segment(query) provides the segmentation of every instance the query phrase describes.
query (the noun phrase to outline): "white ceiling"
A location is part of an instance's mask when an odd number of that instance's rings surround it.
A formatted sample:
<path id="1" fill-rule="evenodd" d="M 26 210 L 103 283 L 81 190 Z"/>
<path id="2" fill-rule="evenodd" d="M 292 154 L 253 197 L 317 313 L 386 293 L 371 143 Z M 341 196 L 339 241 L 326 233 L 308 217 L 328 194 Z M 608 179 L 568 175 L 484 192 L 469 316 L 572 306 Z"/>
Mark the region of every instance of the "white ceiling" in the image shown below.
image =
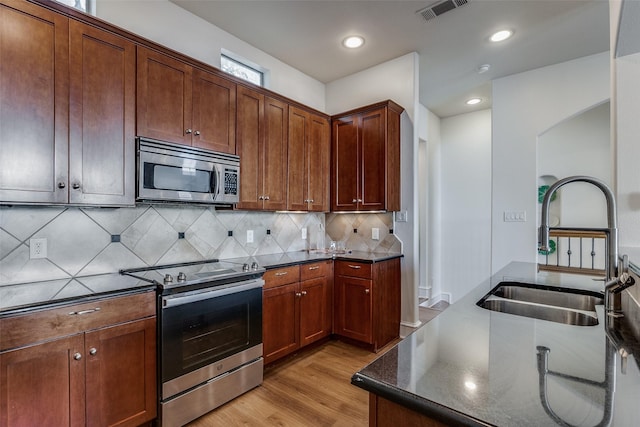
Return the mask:
<path id="1" fill-rule="evenodd" d="M 178 5 L 323 83 L 329 82 L 414 51 L 420 56 L 420 103 L 442 118 L 478 109 L 488 108 L 491 104 L 491 80 L 497 78 L 609 50 L 609 27 L 608 0 L 469 0 L 468 4 L 444 14 L 430 21 L 425 21 L 417 12 L 436 0 L 341 0 L 170 0 Z M 366 40 L 364 47 L 357 50 L 348 50 L 339 44 L 344 37 L 352 34 L 363 35 Z M 488 42 L 488 37 L 496 29 L 510 28 L 516 32 L 510 40 L 498 44 Z M 480 96 L 485 101 L 474 107 L 465 106 L 464 101 L 472 96 Z M 492 65 L 488 72 L 479 75 L 476 68 L 484 63 Z"/>

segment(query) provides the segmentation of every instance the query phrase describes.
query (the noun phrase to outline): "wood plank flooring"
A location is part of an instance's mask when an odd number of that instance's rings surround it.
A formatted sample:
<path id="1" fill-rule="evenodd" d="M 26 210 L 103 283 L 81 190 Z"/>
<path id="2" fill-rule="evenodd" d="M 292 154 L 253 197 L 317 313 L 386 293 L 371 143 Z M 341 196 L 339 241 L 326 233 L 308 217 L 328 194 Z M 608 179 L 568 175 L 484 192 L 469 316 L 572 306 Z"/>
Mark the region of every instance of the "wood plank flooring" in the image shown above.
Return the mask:
<path id="1" fill-rule="evenodd" d="M 331 341 L 317 348 L 302 353 L 266 369 L 262 385 L 190 423 L 189 427 L 248 426 L 368 426 L 368 393 L 361 389 L 350 384 L 351 375 L 375 359 L 378 355 L 339 341 Z M 398 341 L 395 341 L 379 353 L 388 349 Z"/>

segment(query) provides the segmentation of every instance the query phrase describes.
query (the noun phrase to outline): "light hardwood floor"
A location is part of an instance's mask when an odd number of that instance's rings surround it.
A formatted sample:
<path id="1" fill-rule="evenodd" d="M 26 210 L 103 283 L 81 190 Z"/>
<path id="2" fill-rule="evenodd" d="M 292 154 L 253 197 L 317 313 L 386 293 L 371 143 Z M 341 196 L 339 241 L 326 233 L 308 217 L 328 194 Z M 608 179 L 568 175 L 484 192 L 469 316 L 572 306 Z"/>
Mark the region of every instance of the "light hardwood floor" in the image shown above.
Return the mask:
<path id="1" fill-rule="evenodd" d="M 350 384 L 351 376 L 377 357 L 378 355 L 339 341 L 331 341 L 315 349 L 303 352 L 288 360 L 266 369 L 262 385 L 190 423 L 189 427 L 240 426 L 368 426 L 368 393 Z M 382 350 L 379 354 L 391 347 L 394 342 Z"/>

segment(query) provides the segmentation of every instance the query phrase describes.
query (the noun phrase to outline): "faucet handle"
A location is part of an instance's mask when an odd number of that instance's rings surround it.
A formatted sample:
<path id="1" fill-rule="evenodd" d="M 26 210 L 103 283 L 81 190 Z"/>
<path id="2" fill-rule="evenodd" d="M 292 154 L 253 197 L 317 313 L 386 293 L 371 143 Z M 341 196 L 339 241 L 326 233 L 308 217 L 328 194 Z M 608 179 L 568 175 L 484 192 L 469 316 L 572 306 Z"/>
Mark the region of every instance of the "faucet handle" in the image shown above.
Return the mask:
<path id="1" fill-rule="evenodd" d="M 623 274 L 625 274 L 625 272 L 628 276 L 629 266 L 629 260 L 628 255 L 624 254 L 621 258 L 622 263 L 621 264 L 621 269 L 620 273 Z"/>

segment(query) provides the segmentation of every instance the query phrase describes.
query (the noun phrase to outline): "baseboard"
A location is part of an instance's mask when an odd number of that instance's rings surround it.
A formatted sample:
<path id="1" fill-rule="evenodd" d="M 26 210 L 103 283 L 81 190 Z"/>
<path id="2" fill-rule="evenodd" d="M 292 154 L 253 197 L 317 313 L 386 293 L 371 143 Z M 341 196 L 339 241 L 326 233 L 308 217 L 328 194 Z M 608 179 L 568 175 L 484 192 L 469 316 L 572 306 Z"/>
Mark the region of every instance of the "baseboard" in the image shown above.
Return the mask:
<path id="1" fill-rule="evenodd" d="M 422 322 L 419 320 L 415 322 L 411 322 L 401 321 L 399 325 L 412 328 L 416 328 L 422 325 Z"/>
<path id="2" fill-rule="evenodd" d="M 450 304 L 451 300 L 451 294 L 449 293 L 442 293 L 435 296 L 420 304 L 421 307 L 424 307 L 429 308 L 442 301 L 446 302 L 446 303 Z"/>

